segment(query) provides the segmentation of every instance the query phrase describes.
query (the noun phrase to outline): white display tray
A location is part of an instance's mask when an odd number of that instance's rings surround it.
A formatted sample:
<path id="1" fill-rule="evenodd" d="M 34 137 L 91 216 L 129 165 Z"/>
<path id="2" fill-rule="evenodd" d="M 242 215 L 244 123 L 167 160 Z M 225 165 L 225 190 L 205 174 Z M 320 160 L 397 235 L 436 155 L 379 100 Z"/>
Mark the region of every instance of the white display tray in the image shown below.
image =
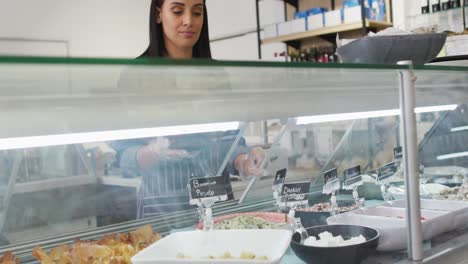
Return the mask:
<path id="1" fill-rule="evenodd" d="M 391 203 L 360 209 L 327 218 L 328 225 L 339 224 L 345 224 L 366 226 L 379 230 L 380 234 L 378 249 L 380 251 L 391 251 L 407 249 L 407 239 L 406 204 L 405 200 L 398 200 Z M 423 239 L 427 240 L 433 237 L 458 228 L 465 225 L 468 221 L 468 203 L 459 201 L 449 201 L 431 200 L 421 199 L 421 212 L 423 232 Z"/>
<path id="2" fill-rule="evenodd" d="M 289 246 L 292 236 L 292 232 L 288 230 L 280 230 L 274 229 L 268 230 L 229 230 L 197 231 L 181 232 L 172 234 L 158 241 L 137 254 L 132 259 L 132 264 L 154 264 L 159 263 L 172 264 L 187 263 L 232 264 L 251 263 L 274 264 L 279 263 Z M 248 252 L 253 253 L 258 256 L 266 256 L 269 260 L 251 260 L 229 259 L 207 259 L 208 256 L 221 257 L 225 252 L 229 252 L 233 256 L 237 258 L 244 252 Z M 176 257 L 180 254 L 191 257 L 186 259 Z"/>

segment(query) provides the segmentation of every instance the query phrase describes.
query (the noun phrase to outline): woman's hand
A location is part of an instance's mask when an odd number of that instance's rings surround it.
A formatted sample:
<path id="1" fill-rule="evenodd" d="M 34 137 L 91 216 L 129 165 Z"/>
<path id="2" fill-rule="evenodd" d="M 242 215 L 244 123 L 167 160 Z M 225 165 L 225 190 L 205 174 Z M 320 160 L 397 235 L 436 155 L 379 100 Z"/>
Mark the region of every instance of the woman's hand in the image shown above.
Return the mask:
<path id="1" fill-rule="evenodd" d="M 166 138 L 162 137 L 152 141 L 147 145 L 140 148 L 137 153 L 136 158 L 139 165 L 141 169 L 149 169 L 156 164 L 161 160 L 166 159 L 172 159 L 188 157 L 189 155 L 186 150 L 174 149 L 169 149 L 170 141 Z"/>
<path id="2" fill-rule="evenodd" d="M 259 147 L 255 147 L 250 150 L 248 154 L 242 154 L 238 155 L 234 162 L 235 169 L 239 171 L 240 176 L 262 176 L 264 169 L 262 165 L 266 157 L 266 153 L 263 149 Z"/>

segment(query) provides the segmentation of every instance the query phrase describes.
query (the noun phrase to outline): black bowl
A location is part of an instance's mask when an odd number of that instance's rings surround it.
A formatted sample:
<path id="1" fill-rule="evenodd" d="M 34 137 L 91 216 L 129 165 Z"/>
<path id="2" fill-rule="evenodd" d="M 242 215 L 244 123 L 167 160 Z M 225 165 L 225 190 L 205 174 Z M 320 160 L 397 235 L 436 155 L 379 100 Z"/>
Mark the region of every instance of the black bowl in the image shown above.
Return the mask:
<path id="1" fill-rule="evenodd" d="M 331 216 L 331 212 L 313 212 L 307 211 L 295 210 L 295 217 L 300 218 L 302 224 L 305 228 L 324 225 L 327 225 L 326 219 Z M 354 201 L 337 201 L 338 207 L 346 207 L 351 206 L 355 204 Z M 348 211 L 340 211 L 340 213 L 344 213 Z"/>
<path id="2" fill-rule="evenodd" d="M 302 260 L 307 263 L 318 264 L 359 264 L 367 257 L 376 252 L 380 235 L 378 231 L 374 229 L 366 227 L 350 225 L 331 225 L 327 226 L 320 226 L 312 227 L 307 229 L 308 234 L 317 238 L 320 233 L 327 231 L 331 233 L 335 236 L 341 235 L 345 240 L 361 235 L 365 237 L 367 241 L 361 244 L 339 247 L 319 247 L 307 246 L 300 244 L 300 236 L 297 232 L 292 239 L 291 246 L 296 255 Z"/>

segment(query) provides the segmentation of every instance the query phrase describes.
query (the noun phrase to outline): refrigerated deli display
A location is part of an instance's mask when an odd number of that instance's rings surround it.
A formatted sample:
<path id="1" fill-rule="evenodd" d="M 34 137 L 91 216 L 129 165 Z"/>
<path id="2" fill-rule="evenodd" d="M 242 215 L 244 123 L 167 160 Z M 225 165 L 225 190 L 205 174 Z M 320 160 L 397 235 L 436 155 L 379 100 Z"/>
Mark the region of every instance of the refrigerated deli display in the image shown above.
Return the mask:
<path id="1" fill-rule="evenodd" d="M 233 62 L 195 60 L 191 61 L 1 57 L 0 63 L 0 263 L 187 263 L 194 261 L 210 263 L 405 263 L 411 260 L 452 261 L 463 251 L 468 233 L 468 191 L 467 136 L 468 68 L 448 66 L 321 65 L 305 63 Z"/>

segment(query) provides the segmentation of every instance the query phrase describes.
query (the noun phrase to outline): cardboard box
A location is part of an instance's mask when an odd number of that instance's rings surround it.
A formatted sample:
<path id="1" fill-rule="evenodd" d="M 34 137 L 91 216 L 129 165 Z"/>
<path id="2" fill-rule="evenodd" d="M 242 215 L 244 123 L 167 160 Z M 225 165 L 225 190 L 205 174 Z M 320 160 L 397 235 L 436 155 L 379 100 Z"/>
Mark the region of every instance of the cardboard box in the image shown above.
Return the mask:
<path id="1" fill-rule="evenodd" d="M 325 25 L 325 18 L 324 13 L 322 13 L 320 14 L 315 15 L 311 15 L 307 18 L 308 26 L 308 30 L 311 30 L 323 28 Z"/>
<path id="2" fill-rule="evenodd" d="M 373 0 L 371 4 L 370 5 L 371 9 L 370 10 L 370 14 L 368 14 L 368 18 L 371 20 L 380 21 L 385 21 L 387 16 L 386 11 L 387 10 L 386 1 L 384 0 Z"/>
<path id="3" fill-rule="evenodd" d="M 296 12 L 294 15 L 294 19 L 305 18 L 308 16 L 308 11 L 299 11 L 301 12 Z"/>
<path id="4" fill-rule="evenodd" d="M 277 24 L 271 24 L 273 25 L 269 25 L 265 26 L 264 31 L 263 38 L 273 38 L 278 36 L 278 31 Z"/>
<path id="5" fill-rule="evenodd" d="M 359 5 L 360 6 L 356 6 L 352 7 L 343 9 L 343 22 L 346 24 L 351 23 L 358 22 L 362 20 L 361 11 L 361 6 Z"/>
<path id="6" fill-rule="evenodd" d="M 372 8 L 366 8 L 366 18 L 370 20 L 379 21 L 384 21 L 386 17 L 385 10 L 385 6 L 379 5 L 376 1 Z M 357 6 L 345 8 L 343 10 L 343 20 L 345 24 L 350 23 L 361 21 L 361 6 L 359 5 Z"/>
<path id="7" fill-rule="evenodd" d="M 291 21 L 287 21 L 277 24 L 278 37 L 279 36 L 287 35 L 292 33 L 292 25 Z"/>
<path id="8" fill-rule="evenodd" d="M 342 24 L 342 21 L 341 10 L 334 10 L 325 13 L 325 26 L 328 27 L 337 26 Z"/>
<path id="9" fill-rule="evenodd" d="M 307 31 L 307 18 L 300 18 L 291 21 L 292 33 L 298 33 Z"/>

